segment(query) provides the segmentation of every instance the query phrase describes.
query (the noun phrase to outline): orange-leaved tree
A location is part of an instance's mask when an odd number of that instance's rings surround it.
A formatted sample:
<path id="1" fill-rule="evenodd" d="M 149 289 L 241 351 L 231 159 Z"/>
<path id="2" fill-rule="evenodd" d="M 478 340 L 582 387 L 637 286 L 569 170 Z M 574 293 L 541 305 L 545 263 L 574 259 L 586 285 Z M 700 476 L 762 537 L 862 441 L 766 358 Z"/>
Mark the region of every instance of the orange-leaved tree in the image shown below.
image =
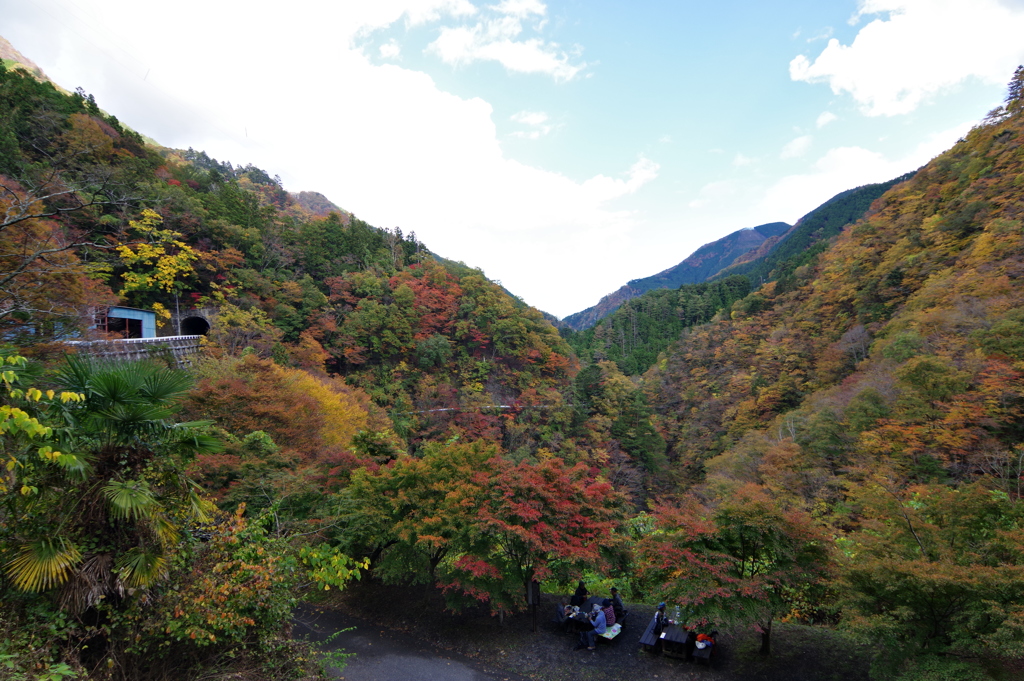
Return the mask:
<path id="1" fill-rule="evenodd" d="M 544 458 L 536 463 L 525 461 L 517 463 L 496 456 L 473 475 L 476 491 L 465 498 L 460 508 L 470 515 L 461 554 L 453 563 L 445 590 L 452 594 L 460 592 L 488 602 L 494 612 L 515 612 L 523 606 L 527 586 L 534 580 L 540 581 L 559 572 L 564 579 L 565 573 L 600 568 L 605 562 L 605 556 L 618 542 L 616 531 L 624 516 L 624 497 L 583 463 L 570 467 L 557 457 Z"/>
<path id="2" fill-rule="evenodd" d="M 569 467 L 558 458 L 546 458 L 538 462 L 515 463 L 501 457 L 497 445 L 480 441 L 472 443 L 428 443 L 421 458 L 403 456 L 376 471 L 356 471 L 351 486 L 341 494 L 348 511 L 342 541 L 349 554 L 370 553 L 376 571 L 388 581 L 439 582 L 453 608 L 478 601 L 488 604 L 494 612 L 513 612 L 522 608 L 526 585 L 561 571 L 600 566 L 604 552 L 616 543 L 615 529 L 623 514 L 622 496 L 584 465 Z"/>
<path id="3" fill-rule="evenodd" d="M 90 277 L 90 269 L 75 253 L 75 249 L 82 245 L 83 239 L 55 220 L 56 211 L 48 211 L 40 198 L 26 191 L 17 183 L 0 176 L 0 331 L 9 339 L 31 342 L 58 337 L 81 326 L 80 322 L 86 305 L 113 304 L 117 299 L 106 286 Z"/>
<path id="4" fill-rule="evenodd" d="M 747 484 L 714 507 L 706 507 L 693 497 L 687 497 L 679 505 L 663 505 L 655 508 L 656 529 L 639 540 L 636 556 L 637 572 L 653 594 L 684 606 L 692 621 L 750 623 L 761 633 L 761 654 L 770 654 L 772 624 L 793 609 L 795 600 L 822 583 L 832 569 L 831 541 L 806 513 L 786 507 L 757 485 Z"/>

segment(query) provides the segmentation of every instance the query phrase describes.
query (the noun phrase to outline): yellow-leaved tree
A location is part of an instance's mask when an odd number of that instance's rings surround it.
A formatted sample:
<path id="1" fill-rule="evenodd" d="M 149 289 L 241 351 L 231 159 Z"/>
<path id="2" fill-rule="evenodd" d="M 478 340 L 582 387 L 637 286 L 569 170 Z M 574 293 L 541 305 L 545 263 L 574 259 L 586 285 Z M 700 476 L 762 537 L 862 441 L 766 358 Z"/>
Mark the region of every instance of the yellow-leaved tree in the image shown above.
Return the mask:
<path id="1" fill-rule="evenodd" d="M 194 264 L 199 258 L 199 254 L 183 241 L 180 233 L 161 227 L 163 217 L 152 209 L 143 209 L 141 219 L 129 221 L 130 231 L 134 233 L 136 239 L 131 243 L 117 245 L 116 249 L 125 271 L 120 275 L 123 283 L 119 294 L 123 297 L 135 292 L 158 292 L 173 293 L 176 297 L 181 291 L 187 278 L 194 274 Z M 166 320 L 168 314 L 161 305 L 158 309 Z"/>

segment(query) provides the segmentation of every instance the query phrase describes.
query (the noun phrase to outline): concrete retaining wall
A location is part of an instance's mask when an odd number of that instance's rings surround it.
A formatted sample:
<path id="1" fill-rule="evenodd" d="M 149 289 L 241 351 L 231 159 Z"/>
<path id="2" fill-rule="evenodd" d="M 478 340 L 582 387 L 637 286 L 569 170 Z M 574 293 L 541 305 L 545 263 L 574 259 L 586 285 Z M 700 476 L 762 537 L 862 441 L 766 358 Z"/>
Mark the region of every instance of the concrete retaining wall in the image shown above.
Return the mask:
<path id="1" fill-rule="evenodd" d="M 179 367 L 191 366 L 193 357 L 199 352 L 201 335 L 192 335 L 188 336 L 171 336 L 148 338 L 84 341 L 70 341 L 66 343 L 78 353 L 100 358 L 132 361 L 150 358 L 158 359 L 165 353 L 170 353 Z"/>

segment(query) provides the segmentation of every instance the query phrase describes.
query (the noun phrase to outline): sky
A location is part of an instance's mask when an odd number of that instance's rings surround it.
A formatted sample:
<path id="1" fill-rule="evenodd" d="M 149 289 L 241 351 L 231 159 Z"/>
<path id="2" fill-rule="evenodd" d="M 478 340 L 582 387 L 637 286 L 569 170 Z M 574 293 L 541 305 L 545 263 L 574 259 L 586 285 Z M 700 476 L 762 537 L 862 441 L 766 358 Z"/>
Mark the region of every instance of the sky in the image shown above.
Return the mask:
<path id="1" fill-rule="evenodd" d="M 218 160 L 260 166 L 290 191 L 315 190 L 372 225 L 412 232 L 433 252 L 478 268 L 532 305 L 562 318 L 590 306 L 631 279 L 649 276 L 679 263 L 700 246 L 734 231 L 776 221 L 793 222 L 842 190 L 913 171 L 950 146 L 1004 99 L 1006 84 L 1024 57 L 1024 0 L 723 0 L 719 2 L 574 0 L 291 0 L 179 0 L 157 3 L 130 0 L 0 0 L 0 34 L 66 89 L 81 87 L 119 120 L 167 147 L 203 150 Z"/>

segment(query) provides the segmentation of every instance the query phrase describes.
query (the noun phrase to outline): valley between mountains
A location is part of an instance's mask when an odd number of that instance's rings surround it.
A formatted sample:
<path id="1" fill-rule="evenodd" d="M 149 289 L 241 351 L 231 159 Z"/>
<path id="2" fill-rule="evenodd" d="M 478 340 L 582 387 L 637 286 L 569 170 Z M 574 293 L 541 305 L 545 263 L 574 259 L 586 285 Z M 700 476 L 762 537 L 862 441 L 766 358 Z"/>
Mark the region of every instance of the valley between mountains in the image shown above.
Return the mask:
<path id="1" fill-rule="evenodd" d="M 593 295 L 597 305 L 559 320 L 533 308 L 454 253 L 435 253 L 415 233 L 372 226 L 315 191 L 290 192 L 270 170 L 211 158 L 204 150 L 165 148 L 133 131 L 86 92 L 60 89 L 6 41 L 0 41 L 0 443 L 0 679 L 323 679 L 343 666 L 343 657 L 293 635 L 293 613 L 353 619 L 491 671 L 539 679 L 688 674 L 696 678 L 975 680 L 1024 679 L 1024 67 L 1014 73 L 1004 102 L 952 147 L 915 172 L 842 192 L 794 223 L 766 222 L 707 244 L 660 273 Z M 618 589 L 632 611 L 625 633 L 584 661 L 548 619 L 582 580 L 594 596 Z M 712 671 L 639 651 L 637 641 L 660 602 L 722 647 Z M 180 335 L 193 339 L 196 352 L 184 358 L 168 345 Z M 535 587 L 540 606 L 536 634 L 526 596 Z M 126 360 L 125 344 L 142 344 L 146 360 Z"/>

